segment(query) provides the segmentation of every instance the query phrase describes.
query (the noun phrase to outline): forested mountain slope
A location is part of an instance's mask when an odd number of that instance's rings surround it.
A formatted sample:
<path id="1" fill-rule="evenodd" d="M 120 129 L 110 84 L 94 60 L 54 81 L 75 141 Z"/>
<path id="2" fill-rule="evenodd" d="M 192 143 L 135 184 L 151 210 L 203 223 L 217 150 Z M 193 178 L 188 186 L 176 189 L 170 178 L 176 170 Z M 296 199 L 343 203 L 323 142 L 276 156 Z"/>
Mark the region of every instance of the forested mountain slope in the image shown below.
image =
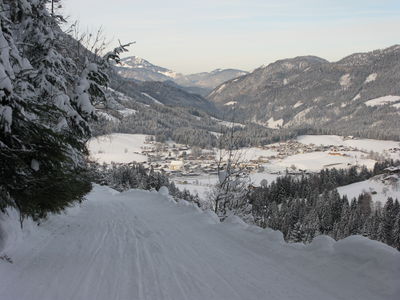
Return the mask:
<path id="1" fill-rule="evenodd" d="M 207 98 L 223 109 L 230 109 L 235 104 L 237 118 L 260 123 L 272 128 L 308 128 L 324 130 L 324 132 L 346 135 L 354 135 L 366 137 L 400 139 L 399 129 L 400 125 L 400 46 L 393 46 L 386 49 L 363 53 L 353 54 L 337 62 L 331 63 L 323 59 L 312 56 L 306 56 L 280 60 L 267 66 L 259 68 L 247 75 L 231 80 L 220 85 Z"/>

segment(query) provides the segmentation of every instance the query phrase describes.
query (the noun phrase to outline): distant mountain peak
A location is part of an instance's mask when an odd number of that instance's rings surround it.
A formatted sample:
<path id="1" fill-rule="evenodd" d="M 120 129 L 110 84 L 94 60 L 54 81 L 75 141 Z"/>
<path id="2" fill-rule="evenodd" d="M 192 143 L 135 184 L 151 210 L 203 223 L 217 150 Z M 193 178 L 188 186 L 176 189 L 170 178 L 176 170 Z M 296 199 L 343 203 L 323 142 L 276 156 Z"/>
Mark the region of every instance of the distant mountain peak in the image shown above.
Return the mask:
<path id="1" fill-rule="evenodd" d="M 131 56 L 121 59 L 121 65 L 116 65 L 117 73 L 123 77 L 143 81 L 172 81 L 181 86 L 189 89 L 190 93 L 194 90 L 200 92 L 204 95 L 220 84 L 224 82 L 243 75 L 247 74 L 247 72 L 235 69 L 224 69 L 218 68 L 210 72 L 203 72 L 194 74 L 184 75 L 162 67 L 155 65 L 144 59 L 136 56 Z"/>
<path id="2" fill-rule="evenodd" d="M 142 58 L 135 56 L 131 56 L 129 57 L 128 57 L 121 59 L 121 65 L 124 67 L 136 67 L 140 66 L 153 67 L 157 67 L 146 60 Z"/>

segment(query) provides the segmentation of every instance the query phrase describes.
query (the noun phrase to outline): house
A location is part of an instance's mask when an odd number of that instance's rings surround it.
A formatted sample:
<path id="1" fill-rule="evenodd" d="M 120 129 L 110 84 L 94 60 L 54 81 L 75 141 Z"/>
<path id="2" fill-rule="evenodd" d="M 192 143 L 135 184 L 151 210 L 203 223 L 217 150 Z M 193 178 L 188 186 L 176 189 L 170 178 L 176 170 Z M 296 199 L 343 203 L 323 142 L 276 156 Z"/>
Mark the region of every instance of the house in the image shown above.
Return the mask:
<path id="1" fill-rule="evenodd" d="M 175 171 L 181 170 L 182 169 L 184 165 L 184 161 L 182 160 L 175 160 L 171 161 L 169 166 L 170 170 Z"/>
<path id="2" fill-rule="evenodd" d="M 384 169 L 387 173 L 392 174 L 400 174 L 400 166 L 391 166 L 389 167 Z"/>

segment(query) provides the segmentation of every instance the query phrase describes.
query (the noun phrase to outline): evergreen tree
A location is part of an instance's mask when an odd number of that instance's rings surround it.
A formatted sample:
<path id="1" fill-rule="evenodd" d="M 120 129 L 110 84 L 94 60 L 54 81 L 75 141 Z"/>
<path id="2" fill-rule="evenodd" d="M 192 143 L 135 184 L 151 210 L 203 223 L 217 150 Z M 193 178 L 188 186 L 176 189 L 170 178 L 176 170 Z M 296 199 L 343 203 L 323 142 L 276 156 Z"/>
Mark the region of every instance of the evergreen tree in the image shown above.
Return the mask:
<path id="1" fill-rule="evenodd" d="M 393 200 L 390 196 L 383 208 L 382 225 L 382 241 L 389 245 L 392 245 L 393 241 L 393 236 L 394 224 L 396 216 L 394 213 L 394 205 Z"/>
<path id="2" fill-rule="evenodd" d="M 392 231 L 393 243 L 393 247 L 398 248 L 396 249 L 400 250 L 400 212 L 398 212 L 394 224 L 393 233 Z"/>
<path id="3" fill-rule="evenodd" d="M 307 242 L 311 242 L 315 236 L 319 235 L 320 224 L 319 220 L 318 215 L 315 209 L 313 208 L 306 216 L 304 220 L 304 227 L 305 239 L 303 239 Z"/>
<path id="4" fill-rule="evenodd" d="M 291 228 L 288 240 L 292 242 L 303 242 L 305 239 L 305 235 L 302 224 L 299 222 L 298 222 L 292 227 L 294 228 Z"/>
<path id="5" fill-rule="evenodd" d="M 44 217 L 47 212 L 58 212 L 74 201 L 79 200 L 90 190 L 91 186 L 85 163 L 86 148 L 85 143 L 90 136 L 90 130 L 87 122 L 93 115 L 94 110 L 92 104 L 99 95 L 99 87 L 107 82 L 104 74 L 95 64 L 89 64 L 81 72 L 72 59 L 60 53 L 66 52 L 63 42 L 67 39 L 58 26 L 63 17 L 48 12 L 48 0 L 27 1 L 23 0 L 1 0 L 1 28 L 0 41 L 1 45 L 0 72 L 2 79 L 0 85 L 0 150 L 1 206 L 12 205 L 18 208 L 22 219 L 26 216 L 37 218 Z M 121 49 L 117 49 L 105 58 L 103 65 L 107 65 L 108 59 L 118 55 Z"/>

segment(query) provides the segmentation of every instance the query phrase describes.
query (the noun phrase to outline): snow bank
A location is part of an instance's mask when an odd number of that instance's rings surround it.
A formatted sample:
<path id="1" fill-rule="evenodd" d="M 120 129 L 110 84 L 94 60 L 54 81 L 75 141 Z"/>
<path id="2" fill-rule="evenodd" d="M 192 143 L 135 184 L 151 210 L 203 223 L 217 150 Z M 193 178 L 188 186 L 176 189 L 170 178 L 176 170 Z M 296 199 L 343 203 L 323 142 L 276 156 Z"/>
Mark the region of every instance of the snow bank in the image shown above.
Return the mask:
<path id="1" fill-rule="evenodd" d="M 333 244 L 334 254 L 340 256 L 344 259 L 347 259 L 353 262 L 357 262 L 360 264 L 368 264 L 368 268 L 375 272 L 378 269 L 391 270 L 395 272 L 400 270 L 400 260 L 396 262 L 399 258 L 400 253 L 395 249 L 377 241 L 371 240 L 361 236 L 350 236 L 341 240 L 340 240 Z"/>
<path id="2" fill-rule="evenodd" d="M 0 213 L 0 256 L 4 253 L 6 253 L 9 249 L 13 249 L 17 245 L 22 242 L 24 236 L 28 235 L 32 232 L 35 227 L 35 225 L 29 220 L 24 224 L 25 226 L 24 230 L 20 227 L 19 218 L 18 212 L 14 209 L 6 209 L 6 213 Z"/>
<path id="3" fill-rule="evenodd" d="M 307 245 L 306 249 L 315 253 L 322 253 L 326 255 L 329 255 L 333 253 L 334 249 L 333 247 L 335 243 L 335 240 L 328 236 L 322 235 L 314 238 L 312 242 L 308 245 Z"/>
<path id="4" fill-rule="evenodd" d="M 235 215 L 229 215 L 224 221 L 225 225 L 226 224 L 236 225 L 243 229 L 248 227 L 248 223 L 247 225 L 242 219 Z"/>

